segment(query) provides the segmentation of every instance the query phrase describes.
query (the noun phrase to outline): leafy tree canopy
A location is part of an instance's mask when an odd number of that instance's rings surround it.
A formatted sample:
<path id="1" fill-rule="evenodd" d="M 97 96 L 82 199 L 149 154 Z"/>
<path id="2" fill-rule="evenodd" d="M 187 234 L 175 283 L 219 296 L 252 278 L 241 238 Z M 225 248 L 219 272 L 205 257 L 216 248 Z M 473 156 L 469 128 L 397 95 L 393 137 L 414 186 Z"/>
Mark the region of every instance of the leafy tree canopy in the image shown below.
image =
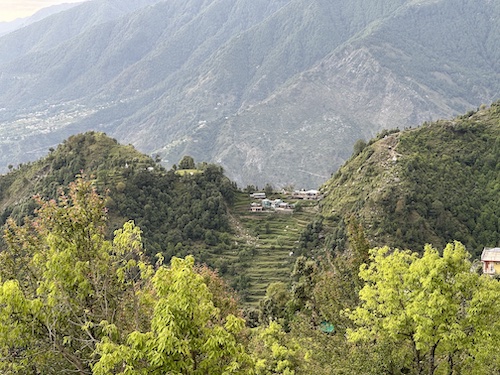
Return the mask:
<path id="1" fill-rule="evenodd" d="M 98 195 L 90 182 L 80 179 L 70 185 L 68 195 L 62 194 L 57 201 L 39 202 L 42 206 L 37 212 L 37 217 L 21 226 L 9 219 L 4 237 L 9 247 L 0 253 L 0 372 L 7 374 L 30 374 L 35 373 L 52 374 L 69 373 L 90 374 L 96 344 L 105 334 L 109 326 L 120 327 L 115 333 L 119 336 L 141 324 L 142 316 L 146 311 L 139 308 L 136 291 L 147 279 L 152 269 L 142 259 L 141 232 L 131 221 L 115 232 L 113 241 L 105 240 L 106 224 L 106 214 L 103 200 Z"/>
<path id="2" fill-rule="evenodd" d="M 237 339 L 244 327 L 244 320 L 231 314 L 225 316 L 223 324 L 215 324 L 219 319 L 220 311 L 213 304 L 212 295 L 204 281 L 202 276 L 194 272 L 194 258 L 190 256 L 183 259 L 173 257 L 170 268 L 160 267 L 152 279 L 153 292 L 156 300 L 149 327 L 147 331 L 135 331 L 129 334 L 124 344 L 119 344 L 111 339 L 104 339 L 98 346 L 98 352 L 101 357 L 99 361 L 94 367 L 94 375 L 119 374 L 163 374 L 167 373 L 186 374 L 202 374 L 245 373 L 252 365 L 251 357 L 246 353 L 246 349 Z"/>
<path id="3" fill-rule="evenodd" d="M 8 217 L 14 217 L 20 224 L 26 216 L 33 216 L 36 203 L 31 199 L 34 194 L 50 199 L 57 198 L 59 189 L 64 188 L 82 171 L 87 175 L 95 177 L 95 187 L 101 194 L 107 192 L 107 206 L 109 210 L 109 236 L 125 222 L 132 220 L 140 227 L 144 234 L 144 252 L 151 257 L 161 252 L 167 261 L 174 255 L 185 256 L 190 252 L 196 255 L 199 261 L 212 263 L 207 248 L 220 249 L 228 246 L 226 234 L 230 229 L 227 207 L 233 202 L 236 186 L 224 176 L 222 168 L 213 164 L 200 164 L 199 173 L 182 175 L 166 170 L 149 157 L 129 146 L 121 145 L 103 133 L 89 132 L 70 137 L 46 157 L 34 163 L 25 165 L 0 178 L 0 224 L 4 224 Z M 195 168 L 193 158 L 186 156 L 182 165 Z"/>
<path id="4" fill-rule="evenodd" d="M 426 246 L 422 255 L 409 251 L 390 251 L 388 247 L 376 248 L 371 251 L 370 264 L 361 267 L 360 276 L 365 283 L 359 294 L 362 303 L 349 314 L 356 327 L 348 330 L 349 341 L 357 342 L 373 342 L 377 345 L 392 347 L 392 358 L 401 358 L 400 369 L 415 374 L 460 373 L 489 374 L 499 370 L 500 359 L 492 345 L 499 342 L 500 314 L 500 283 L 486 275 L 480 275 L 471 271 L 470 256 L 462 244 L 456 242 L 447 245 L 441 254 L 430 245 Z M 406 350 L 405 356 L 396 355 L 402 348 Z"/>

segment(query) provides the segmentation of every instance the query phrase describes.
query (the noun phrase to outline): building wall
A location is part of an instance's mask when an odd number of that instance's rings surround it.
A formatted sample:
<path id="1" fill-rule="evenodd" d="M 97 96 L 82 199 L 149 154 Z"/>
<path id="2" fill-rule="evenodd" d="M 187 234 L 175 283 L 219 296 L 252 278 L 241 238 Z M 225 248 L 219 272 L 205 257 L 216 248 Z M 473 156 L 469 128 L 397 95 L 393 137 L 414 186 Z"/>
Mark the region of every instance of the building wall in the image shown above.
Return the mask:
<path id="1" fill-rule="evenodd" d="M 500 274 L 500 262 L 484 261 L 483 264 L 483 273 L 492 275 L 495 274 Z"/>
<path id="2" fill-rule="evenodd" d="M 495 274 L 500 274 L 500 263 L 495 262 L 494 264 Z"/>

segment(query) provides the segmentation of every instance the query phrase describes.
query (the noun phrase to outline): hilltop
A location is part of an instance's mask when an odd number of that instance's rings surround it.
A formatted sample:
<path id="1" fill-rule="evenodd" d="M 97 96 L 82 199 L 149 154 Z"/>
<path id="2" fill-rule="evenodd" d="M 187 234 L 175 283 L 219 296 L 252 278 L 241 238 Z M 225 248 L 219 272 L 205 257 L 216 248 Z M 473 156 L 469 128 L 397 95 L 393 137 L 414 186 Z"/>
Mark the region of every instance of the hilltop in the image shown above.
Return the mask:
<path id="1" fill-rule="evenodd" d="M 154 159 L 139 152 L 132 145 L 122 145 L 103 133 L 90 132 L 70 137 L 46 156 L 34 162 L 11 168 L 8 174 L 0 176 L 0 225 L 4 224 L 7 218 L 11 217 L 20 222 L 27 216 L 32 216 L 37 206 L 33 198 L 36 194 L 44 200 L 56 198 L 80 174 L 92 179 L 99 192 L 107 197 L 106 205 L 109 211 L 110 235 L 126 221 L 133 220 L 141 229 L 146 253 L 153 263 L 158 252 L 168 262 L 172 256 L 195 255 L 198 262 L 207 264 L 216 269 L 224 276 L 246 301 L 255 304 L 263 297 L 268 284 L 275 281 L 287 281 L 298 252 L 301 233 L 314 215 L 315 202 L 302 205 L 300 212 L 284 214 L 270 212 L 250 213 L 250 204 L 252 200 L 247 192 L 240 191 L 224 174 L 221 166 L 205 163 L 195 163 L 191 157 L 185 157 L 172 169 L 167 171 L 159 163 L 159 158 Z M 274 193 L 275 199 L 283 196 L 278 193 Z"/>
<path id="2" fill-rule="evenodd" d="M 186 175 L 178 174 L 173 170 L 167 171 L 151 158 L 139 152 L 132 146 L 121 145 L 115 140 L 102 133 L 90 132 L 72 136 L 43 158 L 35 162 L 22 165 L 4 176 L 0 176 L 0 203 L 2 224 L 9 215 L 19 221 L 33 214 L 33 210 L 36 206 L 32 197 L 37 194 L 43 199 L 53 199 L 78 175 L 83 174 L 95 180 L 95 184 L 101 194 L 108 195 L 107 206 L 110 211 L 111 230 L 118 228 L 127 220 L 134 220 L 143 232 L 146 252 L 152 258 L 160 251 L 167 260 L 173 255 L 182 255 L 188 251 L 196 255 L 203 263 L 209 255 L 202 250 L 208 247 L 214 248 L 225 245 L 221 235 L 230 231 L 227 208 L 234 196 L 234 185 L 224 176 L 221 168 L 212 164 L 201 163 L 198 167 L 200 173 Z M 195 168 L 193 161 L 189 167 Z"/>
<path id="3" fill-rule="evenodd" d="M 500 101 L 453 119 L 426 123 L 418 129 L 385 131 L 365 146 L 361 144 L 350 159 L 322 188 L 326 196 L 322 203 L 322 214 L 336 230 L 329 237 L 330 244 L 338 243 L 343 237 L 343 219 L 355 216 L 363 226 L 372 245 L 416 249 L 429 242 L 439 247 L 452 240 L 462 241 L 472 254 L 479 255 L 483 247 L 499 246 L 500 230 L 499 224 L 500 188 Z"/>

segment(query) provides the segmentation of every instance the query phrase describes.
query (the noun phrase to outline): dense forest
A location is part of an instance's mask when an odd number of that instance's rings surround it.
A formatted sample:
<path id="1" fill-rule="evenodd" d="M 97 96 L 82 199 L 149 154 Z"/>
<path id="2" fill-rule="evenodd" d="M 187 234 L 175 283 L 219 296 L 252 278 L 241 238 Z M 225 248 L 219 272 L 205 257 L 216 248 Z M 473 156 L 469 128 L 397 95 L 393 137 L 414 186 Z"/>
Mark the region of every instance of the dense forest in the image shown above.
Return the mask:
<path id="1" fill-rule="evenodd" d="M 98 194 L 91 181 L 79 178 L 56 200 L 38 202 L 37 216 L 20 225 L 9 218 L 4 235 L 7 246 L 0 254 L 0 367 L 3 374 L 199 374 L 382 374 L 422 374 L 461 373 L 490 374 L 500 370 L 500 359 L 495 349 L 499 342 L 500 284 L 497 279 L 471 271 L 470 256 L 460 242 L 450 243 L 441 252 L 427 245 L 422 254 L 385 248 L 369 249 L 360 227 L 354 223 L 349 224 L 350 251 L 318 261 L 299 256 L 292 273 L 290 286 L 280 283 L 271 284 L 257 314 L 242 311 L 233 295 L 217 274 L 205 267 L 196 267 L 192 255 L 183 258 L 173 257 L 168 266 L 160 256 L 153 264 L 144 253 L 140 229 L 131 220 L 115 231 L 112 239 L 106 238 L 108 224 L 104 198 Z"/>
<path id="2" fill-rule="evenodd" d="M 54 199 L 59 195 L 61 187 L 66 186 L 82 173 L 93 178 L 99 191 L 106 194 L 111 223 L 110 233 L 126 221 L 134 220 L 144 233 L 145 252 L 149 257 L 159 253 L 168 260 L 175 254 L 179 256 L 194 252 L 200 261 L 208 261 L 203 251 L 195 252 L 198 248 L 203 249 L 209 246 L 214 249 L 218 246 L 227 246 L 227 239 L 223 234 L 230 231 L 226 205 L 232 202 L 236 187 L 224 175 L 221 167 L 211 164 L 202 163 L 196 166 L 192 158 L 186 157 L 180 161 L 178 168 L 167 171 L 151 158 L 138 152 L 131 146 L 123 146 L 103 133 L 89 132 L 71 137 L 46 157 L 34 163 L 28 163 L 12 169 L 10 173 L 0 177 L 0 199 L 2 203 L 1 224 L 10 216 L 19 221 L 33 214 L 35 204 L 32 196 L 36 194 L 47 199 Z"/>
<path id="3" fill-rule="evenodd" d="M 350 160 L 322 188 L 325 197 L 319 206 L 302 202 L 298 211 L 286 216 L 263 213 L 252 217 L 248 212 L 250 186 L 243 192 L 223 174 L 222 167 L 198 162 L 186 155 L 168 172 L 151 158 L 100 133 L 92 132 L 73 136 L 37 162 L 11 167 L 10 173 L 0 177 L 0 205 L 4 229 L 0 260 L 0 373 L 5 374 L 260 374 L 492 374 L 500 371 L 500 357 L 495 350 L 500 340 L 500 284 L 498 278 L 483 275 L 475 257 L 483 246 L 498 246 L 498 179 L 500 102 L 453 119 L 424 124 L 421 128 L 385 131 L 369 142 L 359 141 Z M 263 257 L 275 257 L 278 252 L 287 254 L 277 260 L 289 273 L 268 283 L 264 296 L 252 304 L 241 298 L 249 289 L 245 269 L 264 268 Z M 235 263 L 219 268 L 222 257 Z M 242 287 L 237 294 L 228 283 Z M 269 195 L 279 196 L 267 185 Z"/>

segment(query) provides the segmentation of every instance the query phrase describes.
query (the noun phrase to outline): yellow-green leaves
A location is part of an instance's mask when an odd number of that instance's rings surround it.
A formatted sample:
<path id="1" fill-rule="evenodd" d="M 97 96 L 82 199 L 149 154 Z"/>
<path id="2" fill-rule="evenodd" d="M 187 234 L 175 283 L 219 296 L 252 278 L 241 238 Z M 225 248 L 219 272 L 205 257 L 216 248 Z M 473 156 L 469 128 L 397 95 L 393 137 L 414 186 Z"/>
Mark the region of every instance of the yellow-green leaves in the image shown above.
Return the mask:
<path id="1" fill-rule="evenodd" d="M 62 194 L 58 201 L 44 202 L 39 199 L 40 206 L 37 217 L 20 227 L 10 220 L 4 235 L 8 248 L 0 253 L 0 292 L 0 353 L 14 353 L 15 355 L 0 355 L 0 373 L 8 373 L 6 369 L 16 369 L 15 373 L 31 373 L 56 374 L 64 370 L 81 374 L 91 373 L 91 366 L 97 359 L 94 354 L 96 343 L 105 337 L 119 339 L 144 324 L 140 316 L 151 309 L 141 310 L 138 300 L 142 295 L 140 291 L 151 276 L 150 267 L 142 261 L 140 230 L 130 222 L 117 232 L 114 242 L 106 239 L 106 213 L 103 199 L 96 193 L 91 182 L 80 178 L 70 185 L 68 195 Z"/>
<path id="2" fill-rule="evenodd" d="M 465 366 L 472 366 L 474 354 L 482 343 L 488 324 L 498 324 L 500 320 L 500 305 L 496 303 L 499 299 L 500 287 L 497 281 L 471 272 L 470 257 L 462 244 L 455 242 L 446 246 L 441 255 L 437 250 L 427 245 L 422 256 L 415 253 L 385 248 L 371 250 L 371 264 L 361 268 L 360 277 L 366 282 L 359 294 L 362 302 L 359 307 L 350 313 L 350 317 L 356 325 L 355 329 L 348 330 L 349 339 L 354 342 L 375 340 L 380 344 L 397 344 L 414 349 L 407 354 L 413 356 L 415 371 L 424 371 L 430 375 L 438 370 L 451 372 Z"/>
<path id="3" fill-rule="evenodd" d="M 280 324 L 272 320 L 267 327 L 262 327 L 258 328 L 258 334 L 254 339 L 252 344 L 254 348 L 253 350 L 257 358 L 254 372 L 258 375 L 269 375 L 274 374 L 293 375 L 298 368 L 302 365 L 304 369 L 307 368 L 306 361 L 307 355 L 295 339 L 287 337 Z"/>
<path id="4" fill-rule="evenodd" d="M 115 344 L 105 339 L 98 347 L 98 352 L 101 357 L 93 369 L 96 375 L 120 374 L 164 374 L 168 373 L 183 374 L 233 374 L 248 373 L 252 363 L 238 337 L 244 326 L 244 320 L 232 315 L 225 316 L 225 324 L 220 324 L 219 311 L 213 304 L 213 297 L 206 284 L 203 277 L 194 271 L 194 258 L 190 256 L 183 259 L 173 257 L 170 267 L 161 266 L 151 279 L 156 302 L 150 321 L 150 330 L 141 332 L 137 331 L 130 333 L 124 345 Z"/>

